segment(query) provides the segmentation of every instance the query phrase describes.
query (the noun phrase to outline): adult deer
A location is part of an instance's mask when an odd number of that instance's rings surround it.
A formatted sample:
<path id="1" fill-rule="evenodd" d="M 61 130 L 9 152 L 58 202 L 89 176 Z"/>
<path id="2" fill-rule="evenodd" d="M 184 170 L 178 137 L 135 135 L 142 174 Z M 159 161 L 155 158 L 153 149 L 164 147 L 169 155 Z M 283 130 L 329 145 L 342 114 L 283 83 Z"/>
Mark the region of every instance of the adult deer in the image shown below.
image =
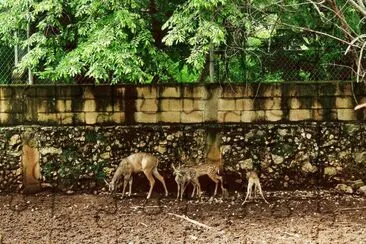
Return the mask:
<path id="1" fill-rule="evenodd" d="M 115 193 L 117 186 L 117 184 L 122 177 L 124 178 L 122 195 L 122 199 L 124 197 L 127 184 L 129 184 L 129 191 L 128 196 L 131 196 L 133 179 L 132 176 L 133 173 L 143 172 L 149 181 L 150 185 L 150 189 L 146 198 L 149 199 L 151 195 L 155 182 L 154 176 L 162 183 L 165 190 L 165 196 L 168 196 L 168 191 L 164 179 L 158 171 L 158 159 L 154 155 L 147 153 L 139 152 L 141 153 L 134 153 L 127 157 L 122 159 L 110 183 L 106 182 L 109 187 L 109 190 L 113 193 Z"/>

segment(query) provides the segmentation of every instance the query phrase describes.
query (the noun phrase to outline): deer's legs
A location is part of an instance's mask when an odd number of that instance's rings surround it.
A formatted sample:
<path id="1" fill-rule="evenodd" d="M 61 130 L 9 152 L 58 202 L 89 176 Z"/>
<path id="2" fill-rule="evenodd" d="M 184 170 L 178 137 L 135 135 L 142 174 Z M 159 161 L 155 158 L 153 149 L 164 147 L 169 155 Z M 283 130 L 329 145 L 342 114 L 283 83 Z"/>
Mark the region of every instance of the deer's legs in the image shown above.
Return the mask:
<path id="1" fill-rule="evenodd" d="M 132 192 L 132 187 L 133 179 L 132 175 L 129 180 L 129 192 L 128 196 L 130 197 Z"/>
<path id="2" fill-rule="evenodd" d="M 215 184 L 214 196 L 216 196 L 218 187 L 218 183 L 219 183 L 218 177 L 217 175 L 209 174 L 208 173 L 209 178 L 216 183 Z"/>
<path id="3" fill-rule="evenodd" d="M 248 181 L 247 192 L 245 199 L 242 204 L 243 205 L 244 205 L 249 195 L 250 197 L 251 195 L 253 184 L 253 183 L 251 180 L 249 183 Z"/>
<path id="4" fill-rule="evenodd" d="M 155 167 L 152 172 L 155 177 L 162 183 L 165 190 L 165 196 L 168 196 L 168 192 L 165 182 L 164 178 L 161 176 L 156 167 Z"/>
<path id="5" fill-rule="evenodd" d="M 129 184 L 130 175 L 125 175 L 124 178 L 123 184 L 122 199 L 125 195 L 125 193 L 128 182 Z"/>
<path id="6" fill-rule="evenodd" d="M 187 185 L 187 183 L 182 183 L 181 186 L 180 196 L 180 200 L 182 201 L 183 195 L 185 191 L 185 189 Z"/>
<path id="7" fill-rule="evenodd" d="M 151 173 L 151 171 L 145 171 L 147 170 L 143 171 L 145 175 L 149 181 L 150 185 L 150 187 L 147 197 L 147 199 L 149 199 L 151 195 L 155 182 L 155 180 Z"/>
<path id="8" fill-rule="evenodd" d="M 181 194 L 180 194 L 181 188 L 181 184 L 177 182 L 176 181 L 177 185 L 177 198 L 176 199 L 178 200 L 180 195 L 183 195 Z"/>
<path id="9" fill-rule="evenodd" d="M 262 189 L 260 184 L 258 184 L 258 187 L 257 185 L 260 194 L 264 201 L 268 204 L 270 203 L 265 199 L 265 198 L 263 194 Z"/>
<path id="10" fill-rule="evenodd" d="M 193 185 L 193 189 L 191 197 L 193 198 L 194 197 L 195 189 L 198 197 L 201 197 L 201 189 L 200 184 L 198 178 L 194 178 L 192 179 L 191 180 L 191 181 Z"/>
<path id="11" fill-rule="evenodd" d="M 216 178 L 220 181 L 222 193 L 224 196 L 224 192 L 227 190 L 223 187 L 223 177 L 219 175 L 217 175 Z"/>

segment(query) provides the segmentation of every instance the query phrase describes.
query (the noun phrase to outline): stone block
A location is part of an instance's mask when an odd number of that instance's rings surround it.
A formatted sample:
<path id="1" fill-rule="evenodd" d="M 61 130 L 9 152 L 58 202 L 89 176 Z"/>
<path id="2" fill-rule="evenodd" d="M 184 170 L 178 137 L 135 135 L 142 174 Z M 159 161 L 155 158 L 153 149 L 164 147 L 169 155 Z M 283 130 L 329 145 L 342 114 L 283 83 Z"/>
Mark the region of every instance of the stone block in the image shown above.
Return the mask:
<path id="1" fill-rule="evenodd" d="M 62 112 L 58 113 L 58 117 L 59 121 L 62 125 L 69 125 L 73 124 L 73 120 L 74 114 L 75 113 L 65 112 L 60 113 Z"/>
<path id="2" fill-rule="evenodd" d="M 202 123 L 203 121 L 203 112 L 201 111 L 192 111 L 190 112 L 182 112 L 181 115 L 181 122 L 184 123 Z"/>
<path id="3" fill-rule="evenodd" d="M 56 103 L 56 111 L 59 112 L 71 112 L 72 110 L 72 101 L 70 100 L 57 100 Z"/>
<path id="4" fill-rule="evenodd" d="M 317 104 L 321 104 L 319 100 L 315 100 L 317 99 L 316 98 L 302 97 L 296 98 L 298 97 L 292 97 L 287 99 L 287 104 L 288 108 L 293 109 L 309 109 L 314 107 L 315 105 L 314 106 L 315 101 L 317 101 Z"/>
<path id="5" fill-rule="evenodd" d="M 182 111 L 183 109 L 182 104 L 182 100 L 180 99 L 169 99 L 169 111 Z"/>
<path id="6" fill-rule="evenodd" d="M 340 109 L 345 108 L 349 108 L 353 109 L 353 98 L 351 97 L 336 97 L 336 108 Z"/>
<path id="7" fill-rule="evenodd" d="M 0 112 L 0 123 L 3 124 L 8 124 L 9 114 L 4 112 Z"/>
<path id="8" fill-rule="evenodd" d="M 94 99 L 92 100 L 84 100 L 83 108 L 83 112 L 96 112 L 96 103 Z"/>
<path id="9" fill-rule="evenodd" d="M 357 120 L 357 117 L 355 111 L 352 109 L 337 109 L 337 116 L 338 120 L 343 121 L 348 121 Z"/>
<path id="10" fill-rule="evenodd" d="M 218 122 L 221 123 L 237 123 L 241 122 L 241 117 L 240 112 L 235 111 L 219 111 L 218 114 Z"/>
<path id="11" fill-rule="evenodd" d="M 247 111 L 250 110 L 254 110 L 254 100 L 251 98 L 246 98 L 241 100 L 243 100 L 243 110 Z"/>
<path id="12" fill-rule="evenodd" d="M 204 100 L 194 100 L 194 110 L 205 110 L 206 105 L 206 101 Z"/>
<path id="13" fill-rule="evenodd" d="M 145 86 L 143 87 L 137 87 L 137 97 L 140 98 L 145 98 L 152 99 L 157 98 L 157 88 L 152 86 Z"/>
<path id="14" fill-rule="evenodd" d="M 256 111 L 250 110 L 246 110 L 241 112 L 241 122 L 247 123 L 254 122 L 256 119 L 257 114 Z"/>
<path id="15" fill-rule="evenodd" d="M 167 98 L 177 98 L 181 97 L 181 91 L 180 87 L 176 86 L 177 87 L 159 87 L 160 89 L 160 97 Z"/>
<path id="16" fill-rule="evenodd" d="M 166 112 L 173 111 L 183 111 L 183 103 L 182 99 L 161 99 L 160 102 L 160 111 Z"/>
<path id="17" fill-rule="evenodd" d="M 281 98 L 277 97 L 271 97 L 273 98 L 268 98 L 263 101 L 263 105 L 264 105 L 263 109 L 266 110 L 280 110 L 282 106 L 281 105 Z"/>
<path id="18" fill-rule="evenodd" d="M 283 111 L 281 110 L 267 110 L 266 112 L 265 110 L 265 115 L 266 121 L 269 121 L 274 122 L 282 120 L 283 116 Z"/>
<path id="19" fill-rule="evenodd" d="M 140 123 L 156 123 L 157 121 L 157 113 L 138 112 L 137 112 L 134 113 L 134 118 L 135 122 Z"/>
<path id="20" fill-rule="evenodd" d="M 9 87 L 0 87 L 0 97 L 1 99 L 5 99 L 13 97 L 15 94 L 15 90 L 13 88 Z"/>
<path id="21" fill-rule="evenodd" d="M 238 85 L 239 86 L 233 85 L 231 86 L 229 85 L 223 87 L 222 92 L 221 98 L 240 98 L 244 97 L 244 93 L 246 90 L 246 88 L 247 87 Z"/>
<path id="22" fill-rule="evenodd" d="M 85 86 L 87 87 L 83 87 L 82 92 L 82 98 L 85 99 L 95 99 L 95 96 L 93 92 L 92 87 L 91 87 Z"/>
<path id="23" fill-rule="evenodd" d="M 187 113 L 189 113 L 195 110 L 194 107 L 194 99 L 183 99 L 182 103 L 183 111 Z"/>
<path id="24" fill-rule="evenodd" d="M 137 99 L 136 102 L 136 109 L 137 111 L 146 112 L 157 112 L 158 110 L 158 100 L 156 99 Z"/>
<path id="25" fill-rule="evenodd" d="M 88 125 L 93 125 L 97 123 L 98 114 L 100 113 L 96 112 L 85 112 L 85 123 Z"/>
<path id="26" fill-rule="evenodd" d="M 112 91 L 113 97 L 116 98 L 121 98 L 125 97 L 125 89 L 126 91 L 125 87 L 121 86 L 115 86 L 113 90 Z"/>
<path id="27" fill-rule="evenodd" d="M 113 122 L 112 118 L 112 114 L 114 113 L 108 112 L 99 112 L 97 117 L 96 122 L 98 124 L 103 124 L 110 123 L 112 120 Z"/>
<path id="28" fill-rule="evenodd" d="M 11 100 L 9 99 L 5 100 L 0 100 L 0 112 L 10 112 L 12 111 Z"/>
<path id="29" fill-rule="evenodd" d="M 85 122 L 85 114 L 84 112 L 80 112 L 76 113 L 74 111 L 73 122 L 76 124 L 84 124 Z"/>
<path id="30" fill-rule="evenodd" d="M 311 120 L 312 118 L 312 110 L 310 109 L 291 109 L 289 112 L 289 120 L 292 121 L 298 121 Z"/>
<path id="31" fill-rule="evenodd" d="M 184 86 L 183 88 L 182 86 L 183 96 L 185 98 L 194 98 L 207 99 L 208 97 L 208 92 L 206 87 L 202 86 Z"/>
<path id="32" fill-rule="evenodd" d="M 313 109 L 312 112 L 312 118 L 316 121 L 328 121 L 337 120 L 337 110 L 335 109 Z"/>
<path id="33" fill-rule="evenodd" d="M 282 85 L 280 84 L 273 84 L 272 87 L 273 85 L 272 90 L 272 97 L 282 97 Z"/>
<path id="34" fill-rule="evenodd" d="M 43 123 L 50 123 L 54 124 L 58 123 L 58 114 L 56 113 L 38 113 L 37 116 L 37 121 Z"/>
<path id="35" fill-rule="evenodd" d="M 114 112 L 111 117 L 111 119 L 114 123 L 121 124 L 125 122 L 125 113 L 123 112 Z"/>
<path id="36" fill-rule="evenodd" d="M 222 98 L 218 100 L 218 110 L 221 111 L 235 111 L 236 107 L 236 100 L 234 99 L 222 99 Z"/>
<path id="37" fill-rule="evenodd" d="M 159 116 L 159 120 L 160 122 L 171 123 L 179 123 L 180 121 L 180 117 L 181 113 L 179 112 L 160 112 Z"/>
<path id="38" fill-rule="evenodd" d="M 121 99 L 116 99 L 115 101 L 114 99 L 113 107 L 113 111 L 115 112 L 124 111 L 125 105 L 124 106 L 125 100 Z"/>

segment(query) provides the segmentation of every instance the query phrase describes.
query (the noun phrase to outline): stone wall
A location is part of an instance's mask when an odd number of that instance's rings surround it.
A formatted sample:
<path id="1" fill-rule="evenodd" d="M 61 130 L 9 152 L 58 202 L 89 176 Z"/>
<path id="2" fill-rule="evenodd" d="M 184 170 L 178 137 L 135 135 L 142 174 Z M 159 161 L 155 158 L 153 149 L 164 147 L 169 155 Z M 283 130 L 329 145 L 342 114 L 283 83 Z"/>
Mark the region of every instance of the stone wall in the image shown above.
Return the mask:
<path id="1" fill-rule="evenodd" d="M 352 83 L 329 83 L 306 84 L 300 83 L 267 84 L 225 85 L 226 86 L 214 85 L 203 86 L 197 85 L 166 86 L 162 85 L 154 86 L 94 86 L 90 85 L 80 86 L 0 86 L 0 124 L 5 125 L 103 125 L 154 123 L 182 123 L 186 124 L 197 123 L 245 123 L 274 122 L 283 123 L 301 121 L 347 121 L 364 120 L 364 113 L 352 110 L 356 104 L 355 97 L 360 102 L 365 102 L 365 87 L 359 84 L 352 87 Z"/>
<path id="2" fill-rule="evenodd" d="M 205 162 L 214 137 L 219 139 L 219 151 L 223 160 L 225 185 L 230 190 L 243 190 L 245 171 L 255 168 L 260 171 L 263 184 L 266 189 L 303 189 L 317 187 L 331 187 L 341 183 L 351 183 L 357 180 L 366 180 L 366 137 L 363 111 L 353 111 L 354 97 L 364 102 L 364 86 L 351 87 L 349 83 L 323 83 L 317 84 L 251 85 L 235 86 L 159 86 L 155 87 L 111 86 L 14 86 L 0 88 L 0 115 L 1 119 L 0 138 L 0 191 L 11 191 L 20 189 L 24 181 L 21 163 L 24 149 L 24 133 L 30 129 L 35 133 L 40 157 L 38 165 L 30 174 L 41 175 L 39 181 L 59 190 L 68 191 L 84 190 L 97 192 L 105 188 L 104 179 L 110 179 L 121 158 L 138 151 L 151 152 L 159 158 L 159 167 L 167 182 L 170 191 L 176 191 L 170 165 L 181 163 L 181 151 L 186 152 L 196 163 Z M 136 176 L 134 191 L 147 191 L 148 181 L 142 176 Z M 213 184 L 203 176 L 202 188 L 212 192 Z M 161 185 L 157 182 L 157 191 L 162 192 Z"/>

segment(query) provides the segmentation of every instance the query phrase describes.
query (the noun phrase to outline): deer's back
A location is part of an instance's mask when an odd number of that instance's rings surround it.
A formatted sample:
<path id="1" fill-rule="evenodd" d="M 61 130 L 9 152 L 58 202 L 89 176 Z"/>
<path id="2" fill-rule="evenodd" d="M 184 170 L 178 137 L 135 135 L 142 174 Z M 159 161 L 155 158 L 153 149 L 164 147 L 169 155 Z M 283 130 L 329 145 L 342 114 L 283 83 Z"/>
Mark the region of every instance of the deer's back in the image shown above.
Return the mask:
<path id="1" fill-rule="evenodd" d="M 149 153 L 145 153 L 139 152 L 141 153 L 134 153 L 127 157 L 128 162 L 132 165 L 133 169 L 134 172 L 138 172 L 142 171 L 147 170 L 151 171 L 153 168 L 157 167 L 158 163 L 158 159 L 153 155 Z"/>
<path id="2" fill-rule="evenodd" d="M 194 170 L 197 177 L 208 174 L 217 174 L 219 169 L 219 167 L 215 164 L 207 163 L 205 164 L 204 164 L 193 166 L 189 169 Z"/>

